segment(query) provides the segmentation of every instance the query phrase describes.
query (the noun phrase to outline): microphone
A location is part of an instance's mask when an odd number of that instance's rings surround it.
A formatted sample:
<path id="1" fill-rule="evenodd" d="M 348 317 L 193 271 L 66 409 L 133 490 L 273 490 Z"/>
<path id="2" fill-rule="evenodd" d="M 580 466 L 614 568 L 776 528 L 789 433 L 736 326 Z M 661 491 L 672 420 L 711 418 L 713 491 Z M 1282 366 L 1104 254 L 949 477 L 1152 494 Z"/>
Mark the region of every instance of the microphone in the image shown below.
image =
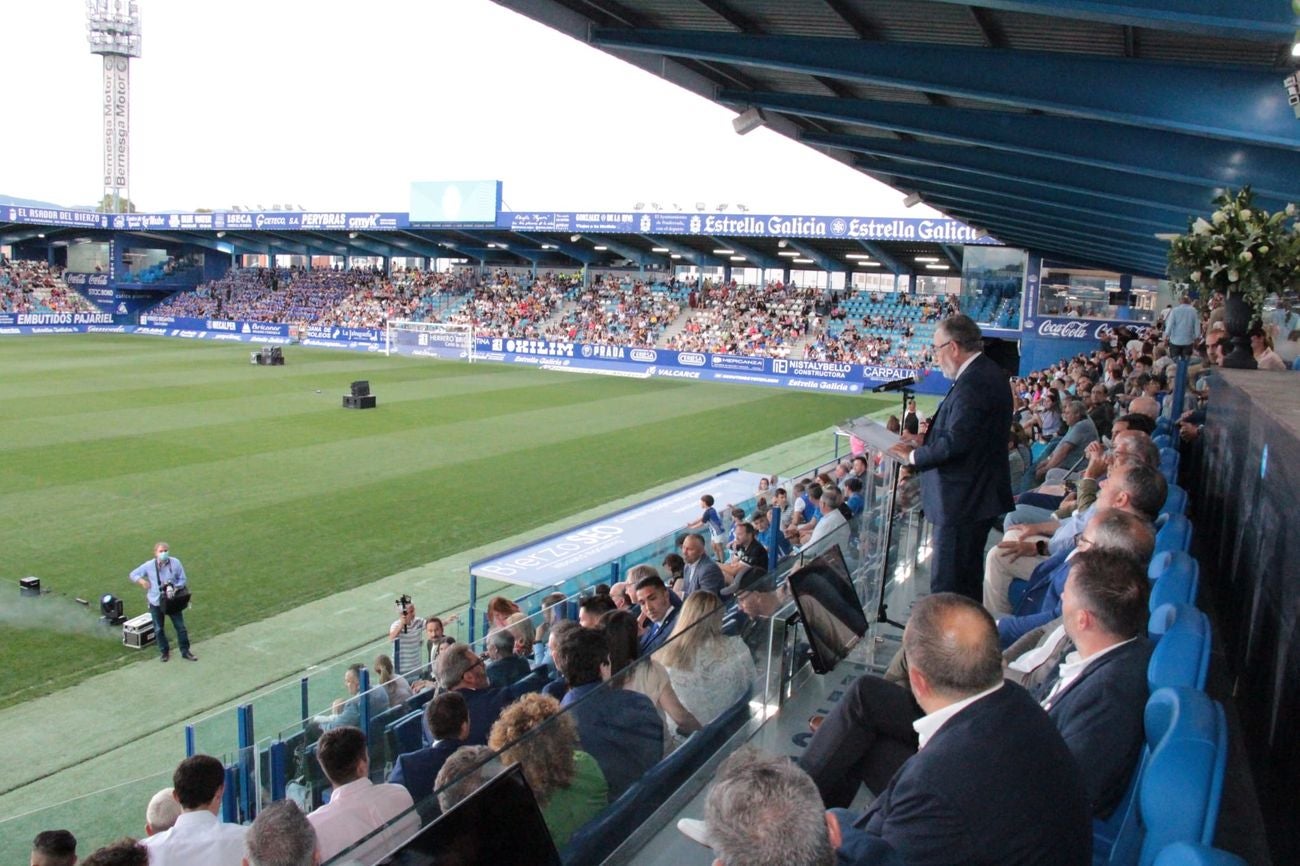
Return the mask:
<path id="1" fill-rule="evenodd" d="M 871 389 L 872 393 L 891 392 L 906 389 L 922 382 L 924 378 L 923 373 L 917 372 L 911 376 L 891 381 L 877 385 Z"/>

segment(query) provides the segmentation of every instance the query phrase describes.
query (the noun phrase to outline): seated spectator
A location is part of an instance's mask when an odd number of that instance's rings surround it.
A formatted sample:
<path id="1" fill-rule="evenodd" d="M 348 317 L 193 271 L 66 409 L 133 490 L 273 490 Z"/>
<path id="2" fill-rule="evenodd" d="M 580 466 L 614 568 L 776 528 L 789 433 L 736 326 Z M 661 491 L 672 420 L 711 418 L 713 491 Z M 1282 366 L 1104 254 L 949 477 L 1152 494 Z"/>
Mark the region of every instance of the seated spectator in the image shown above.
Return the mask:
<path id="1" fill-rule="evenodd" d="M 498 752 L 504 765 L 520 764 L 539 806 L 556 847 L 562 849 L 568 842 L 573 832 L 601 811 L 609 803 L 609 791 L 601 768 L 590 754 L 579 749 L 578 731 L 571 714 L 561 714 L 559 703 L 547 695 L 525 695 L 506 709 L 492 728 L 488 746 Z"/>
<path id="2" fill-rule="evenodd" d="M 1032 454 L 1029 445 L 1029 438 L 1019 423 L 1012 423 L 1008 439 L 1008 462 L 1013 494 L 1019 494 L 1027 488 L 1026 474 L 1032 463 Z"/>
<path id="3" fill-rule="evenodd" d="M 609 788 L 610 799 L 616 799 L 664 756 L 664 725 L 651 700 L 643 694 L 625 689 L 602 685 L 611 675 L 610 653 L 603 630 L 578 628 L 566 631 L 557 648 L 557 663 L 569 686 L 561 704 L 575 721 L 582 746 L 599 764 Z"/>
<path id="4" fill-rule="evenodd" d="M 681 604 L 673 604 L 672 596 L 657 572 L 638 578 L 636 585 L 636 600 L 641 609 L 639 624 L 641 629 L 640 654 L 644 656 L 652 654 L 667 641 L 677 622 Z"/>
<path id="5" fill-rule="evenodd" d="M 768 549 L 758 540 L 755 526 L 751 523 L 742 521 L 735 524 L 735 537 L 731 544 L 733 555 L 730 561 L 718 564 L 729 585 L 741 568 L 751 566 L 768 568 Z"/>
<path id="6" fill-rule="evenodd" d="M 551 680 L 542 688 L 542 692 L 558 700 L 562 699 L 568 690 L 568 685 L 562 673 L 560 673 L 556 659 L 560 643 L 568 632 L 582 627 L 575 621 L 563 620 L 556 623 L 550 632 L 550 636 L 548 640 L 547 654 L 550 666 L 555 672 Z"/>
<path id="7" fill-rule="evenodd" d="M 450 691 L 438 695 L 426 707 L 424 713 L 426 725 L 432 733 L 432 745 L 412 752 L 398 755 L 387 781 L 405 787 L 416 804 L 420 804 L 434 792 L 435 780 L 449 756 L 462 746 L 469 734 L 469 713 L 464 697 L 460 692 Z"/>
<path id="8" fill-rule="evenodd" d="M 527 676 L 531 669 L 526 659 L 515 655 L 516 635 L 511 629 L 507 628 L 492 633 L 487 639 L 487 656 L 489 660 L 485 671 L 490 685 L 494 687 L 504 687 L 512 685 Z"/>
<path id="9" fill-rule="evenodd" d="M 173 788 L 168 787 L 160 790 L 153 795 L 146 809 L 146 836 L 152 836 L 169 829 L 174 825 L 182 810 L 180 805 L 173 794 Z"/>
<path id="10" fill-rule="evenodd" d="M 150 850 L 141 842 L 127 837 L 96 850 L 81 862 L 81 866 L 147 866 L 156 861 L 151 859 Z M 214 861 L 208 862 L 239 862 L 237 861 Z"/>
<path id="11" fill-rule="evenodd" d="M 655 656 L 667 668 L 673 689 L 685 708 L 704 725 L 711 722 L 750 690 L 756 676 L 753 660 L 744 642 L 739 637 L 722 635 L 722 603 L 718 596 L 707 592 L 698 592 L 687 598 L 669 640 Z"/>
<path id="12" fill-rule="evenodd" d="M 749 522 L 753 525 L 757 539 L 770 552 L 775 545 L 779 561 L 792 553 L 793 547 L 789 540 L 771 521 L 770 512 L 766 511 L 756 511 L 750 518 Z M 778 493 L 784 492 L 778 489 Z"/>
<path id="13" fill-rule="evenodd" d="M 492 750 L 485 745 L 480 746 L 462 746 L 447 758 L 435 781 L 435 789 L 438 793 L 438 804 L 443 813 L 449 811 L 480 788 L 485 782 L 483 768 L 493 757 Z"/>
<path id="14" fill-rule="evenodd" d="M 816 788 L 805 773 L 783 756 L 776 757 L 748 747 L 731 754 L 718 769 L 717 776 L 707 796 L 704 821 L 681 821 L 684 830 L 702 829 L 703 841 L 713 849 L 717 863 L 727 866 L 829 866 L 837 862 L 835 850 L 842 842 L 836 815 L 824 811 Z M 874 838 L 853 853 L 851 862 L 870 863 L 880 866 L 901 866 L 901 862 L 886 844 Z"/>
<path id="15" fill-rule="evenodd" d="M 842 847 L 849 848 L 864 834 L 884 841 L 910 866 L 947 866 L 954 863 L 1046 863 L 1081 866 L 1091 863 L 1092 828 L 1086 793 L 1075 761 L 1051 719 L 1026 691 L 1003 680 L 996 630 L 989 614 L 973 601 L 953 593 L 924 596 L 914 604 L 903 640 L 911 690 L 923 715 L 914 722 L 920 751 L 906 760 L 860 819 L 841 823 Z"/>
<path id="16" fill-rule="evenodd" d="M 701 728 L 700 723 L 682 705 L 672 688 L 667 672 L 655 658 L 640 659 L 638 633 L 636 617 L 628 611 L 617 610 L 606 613 L 599 624 L 604 630 L 609 650 L 613 685 L 641 693 L 651 700 L 662 717 L 671 720 L 672 729 L 686 735 Z"/>
<path id="17" fill-rule="evenodd" d="M 602 615 L 617 608 L 610 595 L 596 594 L 583 599 L 579 603 L 579 609 L 578 624 L 584 628 L 593 628 L 599 625 Z"/>
<path id="18" fill-rule="evenodd" d="M 344 675 L 344 684 L 350 697 L 344 699 L 336 699 L 333 704 L 331 713 L 315 716 L 314 720 L 323 731 L 346 726 L 357 727 L 360 723 L 361 701 L 360 689 L 361 683 L 361 671 L 366 667 L 358 662 L 348 667 Z M 369 709 L 370 717 L 373 718 L 388 708 L 388 696 L 386 691 L 376 686 L 370 689 L 365 696 Z"/>
<path id="19" fill-rule="evenodd" d="M 317 866 L 322 861 L 315 831 L 310 822 L 293 800 L 281 800 L 267 805 L 261 810 L 249 828 L 246 841 L 247 855 L 243 862 L 245 866 Z"/>
<path id="20" fill-rule="evenodd" d="M 325 862 L 344 851 L 349 851 L 349 857 L 367 866 L 376 863 L 383 855 L 415 834 L 420 829 L 420 819 L 414 810 L 412 796 L 403 786 L 392 784 L 374 784 L 369 778 L 369 757 L 365 735 L 356 727 L 337 727 L 326 732 L 317 743 L 317 758 L 323 771 L 333 788 L 328 802 L 307 816 L 317 835 L 321 861 Z"/>
<path id="21" fill-rule="evenodd" d="M 678 553 L 670 553 L 666 555 L 661 563 L 662 568 L 666 571 L 667 576 L 664 580 L 665 584 L 670 587 L 674 585 L 683 578 L 685 566 L 685 561 Z"/>
<path id="22" fill-rule="evenodd" d="M 1075 399 L 1070 399 L 1064 405 L 1062 411 L 1063 420 L 1068 426 L 1067 432 L 1046 457 L 1035 468 L 1035 476 L 1041 482 L 1050 470 L 1057 468 L 1073 471 L 1085 464 L 1084 449 L 1099 438 L 1096 427 L 1088 416 L 1083 403 Z"/>
<path id="23" fill-rule="evenodd" d="M 680 585 L 672 588 L 683 596 L 687 596 L 699 590 L 719 592 L 725 584 L 725 578 L 716 561 L 707 556 L 704 539 L 701 535 L 693 533 L 684 537 L 681 542 L 682 556 L 685 564 Z"/>
<path id="24" fill-rule="evenodd" d="M 195 755 L 180 762 L 173 776 L 173 795 L 183 810 L 171 828 L 141 841 L 148 850 L 150 866 L 195 866 L 199 864 L 229 864 L 239 862 L 243 855 L 246 827 L 221 821 L 219 817 L 225 780 L 225 770 L 220 760 L 206 755 Z"/>
<path id="25" fill-rule="evenodd" d="M 521 612 L 513 615 L 507 620 L 507 627 L 515 637 L 514 654 L 525 659 L 531 656 L 536 639 L 536 629 L 532 620 L 528 615 Z"/>
<path id="26" fill-rule="evenodd" d="M 1272 339 L 1260 326 L 1250 329 L 1249 336 L 1252 353 L 1257 364 L 1257 369 L 1271 371 L 1284 371 L 1290 368 L 1280 355 L 1274 351 Z"/>
<path id="27" fill-rule="evenodd" d="M 817 502 L 820 516 L 811 530 L 803 539 L 801 547 L 806 550 L 817 552 L 832 544 L 845 539 L 847 535 L 847 520 L 839 507 L 841 495 L 832 487 L 825 488 Z"/>
<path id="28" fill-rule="evenodd" d="M 76 847 L 76 839 L 69 830 L 48 830 L 38 833 L 33 841 L 30 859 L 30 866 L 73 866 L 77 862 Z"/>
<path id="29" fill-rule="evenodd" d="M 552 663 L 548 647 L 550 634 L 556 623 L 563 620 L 566 598 L 563 593 L 552 593 L 544 596 L 541 603 L 542 613 L 542 621 L 535 634 L 533 650 L 533 663 L 538 666 Z"/>
<path id="30" fill-rule="evenodd" d="M 412 697 L 413 693 L 411 687 L 404 678 L 395 676 L 392 658 L 384 654 L 378 654 L 375 659 L 372 670 L 375 682 L 382 686 L 390 708 L 403 704 Z"/>
<path id="31" fill-rule="evenodd" d="M 470 719 L 470 731 L 465 743 L 472 745 L 485 745 L 491 727 L 504 707 L 524 694 L 540 690 L 547 681 L 546 671 L 535 671 L 512 685 L 504 687 L 492 687 L 487 678 L 482 659 L 467 645 L 458 643 L 447 648 L 439 655 L 437 677 L 443 689 L 461 691 L 467 705 Z M 432 733 L 426 725 L 424 733 L 426 745 L 432 744 Z"/>

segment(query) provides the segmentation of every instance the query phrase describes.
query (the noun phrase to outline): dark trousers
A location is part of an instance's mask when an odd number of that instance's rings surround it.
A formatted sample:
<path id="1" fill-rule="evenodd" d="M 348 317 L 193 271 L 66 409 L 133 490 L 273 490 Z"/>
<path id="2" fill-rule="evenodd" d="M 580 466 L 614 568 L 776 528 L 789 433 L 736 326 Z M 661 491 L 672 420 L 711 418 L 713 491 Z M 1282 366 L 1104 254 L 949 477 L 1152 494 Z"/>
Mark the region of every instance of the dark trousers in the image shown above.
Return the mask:
<path id="1" fill-rule="evenodd" d="M 948 524 L 934 524 L 930 588 L 931 593 L 946 592 L 956 592 L 982 603 L 983 595 L 982 589 L 985 547 L 989 533 L 998 525 L 998 518 L 991 518 L 970 523 Z"/>
<path id="2" fill-rule="evenodd" d="M 799 763 L 814 780 L 827 808 L 848 808 L 861 784 L 865 784 L 874 794 L 879 794 L 902 764 L 917 751 L 917 735 L 911 724 L 924 714 L 908 689 L 873 675 L 864 675 L 849 686 L 840 702 L 833 707 L 813 737 Z"/>
<path id="3" fill-rule="evenodd" d="M 165 631 L 162 611 L 157 605 L 150 605 L 149 610 L 155 630 L 156 639 L 161 654 L 168 654 L 170 650 L 168 639 Z M 167 614 L 176 632 L 177 639 L 182 654 L 189 652 L 190 647 L 188 635 L 182 612 Z"/>

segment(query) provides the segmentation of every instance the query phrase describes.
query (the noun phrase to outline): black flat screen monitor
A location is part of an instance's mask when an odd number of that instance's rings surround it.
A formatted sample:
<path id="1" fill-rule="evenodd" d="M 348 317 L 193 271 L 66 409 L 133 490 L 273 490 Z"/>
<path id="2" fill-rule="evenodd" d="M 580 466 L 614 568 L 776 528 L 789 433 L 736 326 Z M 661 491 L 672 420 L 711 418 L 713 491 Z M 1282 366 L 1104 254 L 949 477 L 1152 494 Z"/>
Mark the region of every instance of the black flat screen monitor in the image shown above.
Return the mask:
<path id="1" fill-rule="evenodd" d="M 788 582 L 811 646 L 813 669 L 820 674 L 829 673 L 856 645 L 866 633 L 868 626 L 867 618 L 849 576 L 849 570 L 839 547 L 834 546 L 789 575 Z"/>
<path id="2" fill-rule="evenodd" d="M 525 779 L 520 765 L 515 764 L 498 775 L 421 831 L 384 861 L 395 866 L 477 866 L 481 864 L 532 866 L 558 866 L 561 862 L 534 796 Z"/>

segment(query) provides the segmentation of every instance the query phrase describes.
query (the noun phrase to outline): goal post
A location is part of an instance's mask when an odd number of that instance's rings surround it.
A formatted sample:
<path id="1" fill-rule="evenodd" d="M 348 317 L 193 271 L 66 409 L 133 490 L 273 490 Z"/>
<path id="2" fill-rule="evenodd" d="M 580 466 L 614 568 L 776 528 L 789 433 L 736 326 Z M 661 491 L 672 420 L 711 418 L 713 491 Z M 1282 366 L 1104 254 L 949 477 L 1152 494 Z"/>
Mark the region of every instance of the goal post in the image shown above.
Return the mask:
<path id="1" fill-rule="evenodd" d="M 463 359 L 473 364 L 475 353 L 475 342 L 471 325 L 403 320 L 389 320 L 385 326 L 384 350 L 386 355 L 399 354 L 442 358 L 454 360 Z"/>

